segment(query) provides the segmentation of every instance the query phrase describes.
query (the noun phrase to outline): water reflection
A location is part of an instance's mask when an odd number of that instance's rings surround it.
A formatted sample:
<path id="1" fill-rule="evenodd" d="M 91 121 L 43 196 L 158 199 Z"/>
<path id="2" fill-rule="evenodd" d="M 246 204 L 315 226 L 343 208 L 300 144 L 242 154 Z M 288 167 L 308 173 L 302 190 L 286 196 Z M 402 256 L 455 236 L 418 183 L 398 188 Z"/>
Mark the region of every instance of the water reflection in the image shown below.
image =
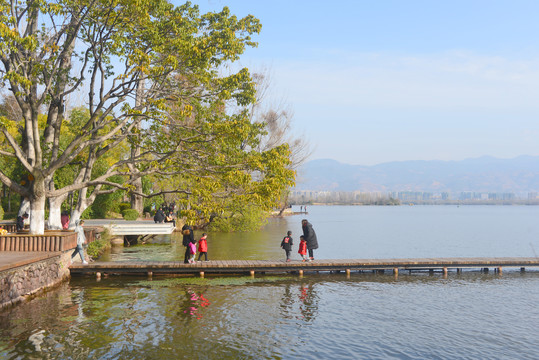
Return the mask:
<path id="1" fill-rule="evenodd" d="M 302 320 L 308 323 L 313 322 L 316 317 L 318 310 L 318 297 L 314 289 L 314 285 L 312 283 L 308 285 L 300 287 L 301 292 L 299 296 L 300 304 L 300 311 Z"/>
<path id="2" fill-rule="evenodd" d="M 184 308 L 183 313 L 189 315 L 187 316 L 193 317 L 200 321 L 204 315 L 202 310 L 210 305 L 209 300 L 204 297 L 204 291 L 195 291 L 189 288 L 187 288 L 185 292 L 185 299 L 184 305 L 179 308 Z"/>
<path id="3" fill-rule="evenodd" d="M 282 317 L 286 319 L 297 319 L 304 323 L 311 323 L 315 320 L 318 310 L 318 297 L 315 288 L 315 284 L 311 283 L 306 284 L 302 284 L 298 286 L 294 284 L 285 284 L 283 287 L 283 294 L 280 300 L 280 312 Z"/>
<path id="4" fill-rule="evenodd" d="M 536 354 L 538 339 L 534 328 L 538 313 L 535 305 L 539 298 L 539 272 L 506 272 L 502 278 L 493 273 L 463 272 L 444 279 L 441 274 L 400 275 L 397 281 L 392 275 L 354 274 L 348 279 L 342 274 L 310 274 L 301 279 L 295 276 L 258 278 L 212 278 L 208 279 L 165 278 L 149 281 L 125 277 L 104 279 L 98 283 L 91 279 L 76 279 L 30 301 L 0 313 L 0 358 L 56 359 L 207 358 L 227 359 L 298 358 L 326 357 L 361 358 L 354 353 L 380 357 L 380 347 L 401 355 L 409 349 L 419 356 L 428 357 L 430 348 L 422 341 L 431 341 L 432 325 L 448 339 L 439 357 L 458 358 L 460 347 L 465 347 L 474 355 L 485 358 L 496 356 L 488 350 L 494 344 L 477 344 L 471 335 L 476 328 L 503 328 L 505 338 L 492 337 L 492 341 L 500 341 L 511 350 L 517 342 L 524 354 Z M 397 339 L 388 335 L 396 322 L 405 330 Z M 512 303 L 518 298 L 518 307 L 489 306 L 494 296 L 497 304 Z M 377 334 L 368 330 L 381 329 Z M 283 334 L 287 334 L 287 341 L 283 342 Z"/>

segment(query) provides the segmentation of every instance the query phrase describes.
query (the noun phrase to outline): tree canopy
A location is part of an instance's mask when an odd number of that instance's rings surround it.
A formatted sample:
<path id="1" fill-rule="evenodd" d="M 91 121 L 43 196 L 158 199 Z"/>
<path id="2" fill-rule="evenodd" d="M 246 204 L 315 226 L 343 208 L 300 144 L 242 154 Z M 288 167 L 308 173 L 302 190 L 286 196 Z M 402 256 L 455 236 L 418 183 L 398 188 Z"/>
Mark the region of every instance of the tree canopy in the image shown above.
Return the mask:
<path id="1" fill-rule="evenodd" d="M 255 85 L 248 69 L 230 70 L 229 64 L 237 60 L 247 47 L 257 46 L 250 37 L 261 30 L 260 22 L 252 15 L 239 19 L 226 8 L 216 13 L 200 14 L 198 7 L 189 3 L 177 7 L 164 0 L 29 0 L 25 2 L 2 0 L 0 4 L 0 85 L 5 98 L 12 97 L 16 112 L 0 114 L 0 161 L 17 163 L 30 181 L 20 182 L 21 172 L 0 170 L 0 180 L 13 191 L 30 200 L 31 208 L 30 233 L 40 234 L 44 231 L 45 203 L 49 201 L 49 222 L 53 225 L 60 223 L 60 207 L 68 195 L 76 193 L 77 203 L 71 219 L 76 219 L 100 195 L 123 189 L 148 197 L 134 183 L 144 177 L 150 176 L 170 182 L 162 191 L 180 193 L 189 218 L 199 218 L 225 211 L 233 203 L 269 208 L 282 191 L 293 183 L 294 172 L 288 169 L 290 150 L 286 143 L 263 151 L 257 148 L 257 141 L 266 131 L 264 124 L 250 122 L 247 107 L 256 100 Z M 73 98 L 78 98 L 76 110 L 67 108 Z"/>

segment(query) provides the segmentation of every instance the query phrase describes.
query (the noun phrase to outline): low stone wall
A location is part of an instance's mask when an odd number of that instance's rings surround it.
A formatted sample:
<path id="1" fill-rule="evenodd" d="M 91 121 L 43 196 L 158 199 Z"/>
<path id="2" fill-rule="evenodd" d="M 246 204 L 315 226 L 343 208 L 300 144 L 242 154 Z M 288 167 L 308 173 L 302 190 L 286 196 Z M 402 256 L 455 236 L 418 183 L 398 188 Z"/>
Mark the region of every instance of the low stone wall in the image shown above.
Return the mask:
<path id="1" fill-rule="evenodd" d="M 63 281 L 69 279 L 70 273 L 68 268 L 71 255 L 71 251 L 67 251 L 55 256 L 29 264 L 0 272 L 0 309 L 17 303 L 23 301 L 27 298 L 48 288 L 58 285 Z"/>

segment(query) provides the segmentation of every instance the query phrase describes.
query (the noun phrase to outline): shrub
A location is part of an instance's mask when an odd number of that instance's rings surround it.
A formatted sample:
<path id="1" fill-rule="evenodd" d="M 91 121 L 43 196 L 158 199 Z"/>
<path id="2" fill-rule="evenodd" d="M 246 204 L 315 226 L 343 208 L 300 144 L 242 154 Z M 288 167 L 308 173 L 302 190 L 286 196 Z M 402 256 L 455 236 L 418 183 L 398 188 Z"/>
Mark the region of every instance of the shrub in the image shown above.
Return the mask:
<path id="1" fill-rule="evenodd" d="M 110 234 L 107 228 L 101 233 L 99 238 L 90 243 L 87 248 L 87 252 L 88 256 L 94 260 L 96 260 L 103 252 L 111 247 L 110 242 Z"/>
<path id="2" fill-rule="evenodd" d="M 131 207 L 130 203 L 122 203 L 118 204 L 118 212 L 122 214 L 126 210 L 131 209 Z"/>
<path id="3" fill-rule="evenodd" d="M 0 220 L 3 220 L 4 215 L 4 211 L 1 205 L 0 206 Z"/>
<path id="4" fill-rule="evenodd" d="M 4 220 L 15 220 L 17 218 L 18 212 L 4 212 L 3 219 Z"/>
<path id="5" fill-rule="evenodd" d="M 136 220 L 139 216 L 140 214 L 134 209 L 127 209 L 122 212 L 122 214 L 124 219 L 127 220 Z"/>

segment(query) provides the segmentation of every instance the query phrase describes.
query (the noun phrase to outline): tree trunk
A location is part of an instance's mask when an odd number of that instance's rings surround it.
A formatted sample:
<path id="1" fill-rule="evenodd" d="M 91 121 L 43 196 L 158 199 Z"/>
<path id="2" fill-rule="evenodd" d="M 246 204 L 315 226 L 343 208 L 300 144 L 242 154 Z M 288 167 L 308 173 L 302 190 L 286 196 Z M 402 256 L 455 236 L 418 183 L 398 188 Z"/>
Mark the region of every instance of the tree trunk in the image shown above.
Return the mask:
<path id="1" fill-rule="evenodd" d="M 86 207 L 84 207 L 82 211 L 80 209 L 77 205 L 73 210 L 71 214 L 69 225 L 69 229 L 73 229 L 75 226 L 75 222 L 80 219 L 80 218 Z"/>
<path id="2" fill-rule="evenodd" d="M 282 200 L 282 202 L 278 216 L 282 216 L 284 212 L 288 207 L 288 203 L 289 197 L 287 193 Z"/>
<path id="3" fill-rule="evenodd" d="M 30 215 L 29 219 L 30 223 L 30 234 L 37 235 L 43 235 L 45 228 L 45 210 L 46 196 L 44 180 L 43 178 L 39 179 L 35 179 L 32 186 L 32 194 L 30 198 Z"/>
<path id="4" fill-rule="evenodd" d="M 76 205 L 72 210 L 69 224 L 69 228 L 71 229 L 75 227 L 75 222 L 81 218 L 82 214 L 93 202 L 93 199 L 92 201 L 86 200 L 82 200 L 81 202 L 80 198 Z"/>
<path id="5" fill-rule="evenodd" d="M 131 193 L 131 208 L 137 210 L 140 215 L 144 214 L 143 213 L 143 205 L 144 201 L 142 196 Z M 136 191 L 142 192 L 142 179 L 138 178 L 135 182 L 134 184 Z"/>
<path id="6" fill-rule="evenodd" d="M 75 222 L 80 219 L 83 212 L 87 209 L 89 205 L 93 203 L 93 198 L 87 199 L 87 194 L 88 188 L 84 188 L 79 191 L 78 201 L 72 211 L 70 219 L 69 227 L 70 229 L 75 227 Z"/>
<path id="7" fill-rule="evenodd" d="M 143 215 L 143 198 L 142 196 L 131 193 L 131 208 L 138 211 L 139 215 Z M 137 84 L 136 95 L 136 107 L 140 107 L 143 101 L 145 84 L 144 80 L 140 80 Z M 131 155 L 132 164 L 128 164 L 128 168 L 132 171 L 136 168 L 136 161 L 140 153 L 140 148 L 137 142 L 136 144 L 132 144 Z M 142 185 L 142 178 L 138 177 L 133 183 L 136 192 L 142 193 L 143 190 Z M 136 127 L 137 130 L 140 130 L 140 123 Z"/>
<path id="8" fill-rule="evenodd" d="M 49 198 L 49 218 L 48 222 L 49 226 L 49 229 L 60 230 L 62 229 L 61 216 L 61 206 L 67 197 L 67 194 L 61 196 L 53 198 Z"/>

